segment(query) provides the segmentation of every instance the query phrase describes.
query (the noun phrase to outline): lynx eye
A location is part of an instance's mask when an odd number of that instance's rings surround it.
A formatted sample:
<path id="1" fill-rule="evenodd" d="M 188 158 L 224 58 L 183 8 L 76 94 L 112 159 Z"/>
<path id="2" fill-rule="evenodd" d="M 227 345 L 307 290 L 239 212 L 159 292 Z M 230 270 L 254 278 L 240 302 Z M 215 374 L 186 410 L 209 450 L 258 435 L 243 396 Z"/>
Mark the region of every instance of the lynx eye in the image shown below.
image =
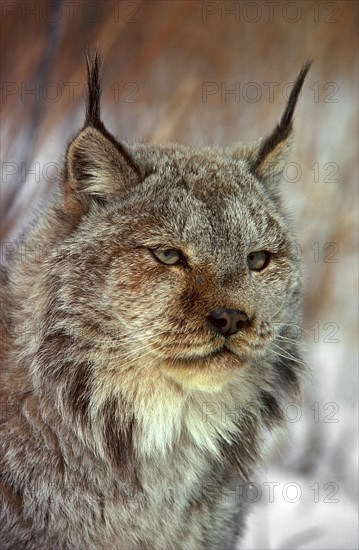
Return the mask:
<path id="1" fill-rule="evenodd" d="M 152 252 L 152 253 L 156 258 L 158 260 L 162 263 L 166 265 L 174 265 L 179 263 L 183 260 L 182 259 L 181 253 L 177 250 L 173 249 L 155 249 L 150 251 Z"/>
<path id="2" fill-rule="evenodd" d="M 270 252 L 264 251 L 254 251 L 256 252 L 251 252 L 247 257 L 247 262 L 250 270 L 254 271 L 258 271 L 262 270 L 268 266 L 271 256 Z"/>

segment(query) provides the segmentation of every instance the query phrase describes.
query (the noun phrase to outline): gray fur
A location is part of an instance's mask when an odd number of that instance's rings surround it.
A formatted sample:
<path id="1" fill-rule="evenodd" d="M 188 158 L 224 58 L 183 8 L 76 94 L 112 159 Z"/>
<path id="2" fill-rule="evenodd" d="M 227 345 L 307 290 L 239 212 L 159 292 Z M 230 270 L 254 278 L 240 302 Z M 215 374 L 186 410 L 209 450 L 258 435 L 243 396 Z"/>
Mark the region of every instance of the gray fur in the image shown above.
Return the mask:
<path id="1" fill-rule="evenodd" d="M 0 477 L 0 544 L 2 549 L 199 549 L 234 548 L 238 536 L 243 532 L 247 507 L 245 490 L 262 458 L 265 434 L 282 426 L 282 404 L 298 397 L 303 368 L 298 347 L 290 327 L 298 323 L 301 280 L 295 243 L 279 199 L 279 177 L 292 136 L 292 114 L 307 66 L 278 128 L 266 139 L 225 149 L 170 146 L 130 145 L 117 142 L 102 124 L 99 109 L 99 59 L 89 60 L 89 95 L 85 127 L 68 146 L 61 185 L 56 197 L 8 257 L 7 271 L 3 278 L 3 367 L 1 372 Z M 244 310 L 251 321 L 244 329 L 226 339 L 211 328 L 206 317 L 217 306 Z M 160 264 L 149 251 L 160 247 L 180 250 L 187 263 L 171 266 Z M 264 271 L 249 271 L 247 254 L 261 250 L 272 251 L 272 259 Z"/>

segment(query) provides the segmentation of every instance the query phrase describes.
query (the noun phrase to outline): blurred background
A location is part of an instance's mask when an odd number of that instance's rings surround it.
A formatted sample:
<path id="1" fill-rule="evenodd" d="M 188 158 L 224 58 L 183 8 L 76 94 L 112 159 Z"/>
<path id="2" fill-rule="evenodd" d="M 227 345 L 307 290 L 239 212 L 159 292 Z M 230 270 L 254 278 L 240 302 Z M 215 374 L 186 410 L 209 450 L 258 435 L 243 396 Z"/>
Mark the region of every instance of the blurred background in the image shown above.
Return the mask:
<path id="1" fill-rule="evenodd" d="M 66 143 L 80 128 L 84 120 L 85 48 L 100 46 L 104 63 L 103 119 L 112 133 L 129 141 L 178 142 L 195 145 L 229 145 L 241 139 L 252 139 L 270 132 L 281 115 L 291 85 L 305 59 L 315 59 L 303 89 L 295 117 L 296 143 L 284 174 L 283 193 L 305 268 L 304 318 L 298 336 L 303 342 L 306 359 L 312 370 L 302 405 L 288 403 L 285 411 L 290 434 L 287 442 L 278 446 L 247 497 L 255 502 L 242 549 L 334 549 L 359 548 L 357 515 L 358 413 L 357 337 L 358 329 L 358 222 L 357 99 L 358 3 L 354 1 L 154 1 L 2 1 L 1 6 L 1 171 L 1 243 L 11 243 L 30 217 L 35 207 L 39 209 L 56 186 Z"/>

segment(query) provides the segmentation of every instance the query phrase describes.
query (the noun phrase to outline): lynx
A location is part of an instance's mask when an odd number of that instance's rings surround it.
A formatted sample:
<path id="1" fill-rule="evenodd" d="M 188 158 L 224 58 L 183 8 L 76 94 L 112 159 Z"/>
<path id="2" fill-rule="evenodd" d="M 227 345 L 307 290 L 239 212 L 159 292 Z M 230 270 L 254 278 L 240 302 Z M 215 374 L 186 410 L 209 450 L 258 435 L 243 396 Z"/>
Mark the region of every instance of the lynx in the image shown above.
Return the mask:
<path id="1" fill-rule="evenodd" d="M 100 116 L 101 70 L 98 53 L 87 58 L 88 89 L 85 125 L 67 147 L 59 191 L 17 243 L 10 248 L 3 273 L 0 459 L 0 544 L 2 549 L 232 549 L 243 532 L 248 508 L 244 492 L 262 459 L 268 434 L 281 429 L 284 403 L 299 397 L 304 366 L 292 329 L 300 317 L 301 269 L 292 232 L 284 212 L 280 194 L 281 176 L 293 136 L 293 112 L 310 64 L 306 62 L 294 85 L 281 120 L 268 137 L 224 148 L 131 144 L 119 141 L 105 128 Z"/>

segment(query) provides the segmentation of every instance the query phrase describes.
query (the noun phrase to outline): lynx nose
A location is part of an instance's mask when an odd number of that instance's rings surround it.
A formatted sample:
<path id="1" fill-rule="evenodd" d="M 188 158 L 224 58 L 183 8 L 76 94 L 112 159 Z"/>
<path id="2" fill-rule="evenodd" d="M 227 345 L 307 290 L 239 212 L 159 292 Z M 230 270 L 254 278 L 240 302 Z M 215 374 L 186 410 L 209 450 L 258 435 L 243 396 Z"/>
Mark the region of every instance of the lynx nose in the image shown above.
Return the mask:
<path id="1" fill-rule="evenodd" d="M 238 310 L 226 308 L 215 308 L 209 315 L 207 319 L 211 325 L 215 328 L 215 330 L 226 337 L 227 337 L 239 331 L 244 325 L 248 324 L 249 319 L 246 313 Z"/>

